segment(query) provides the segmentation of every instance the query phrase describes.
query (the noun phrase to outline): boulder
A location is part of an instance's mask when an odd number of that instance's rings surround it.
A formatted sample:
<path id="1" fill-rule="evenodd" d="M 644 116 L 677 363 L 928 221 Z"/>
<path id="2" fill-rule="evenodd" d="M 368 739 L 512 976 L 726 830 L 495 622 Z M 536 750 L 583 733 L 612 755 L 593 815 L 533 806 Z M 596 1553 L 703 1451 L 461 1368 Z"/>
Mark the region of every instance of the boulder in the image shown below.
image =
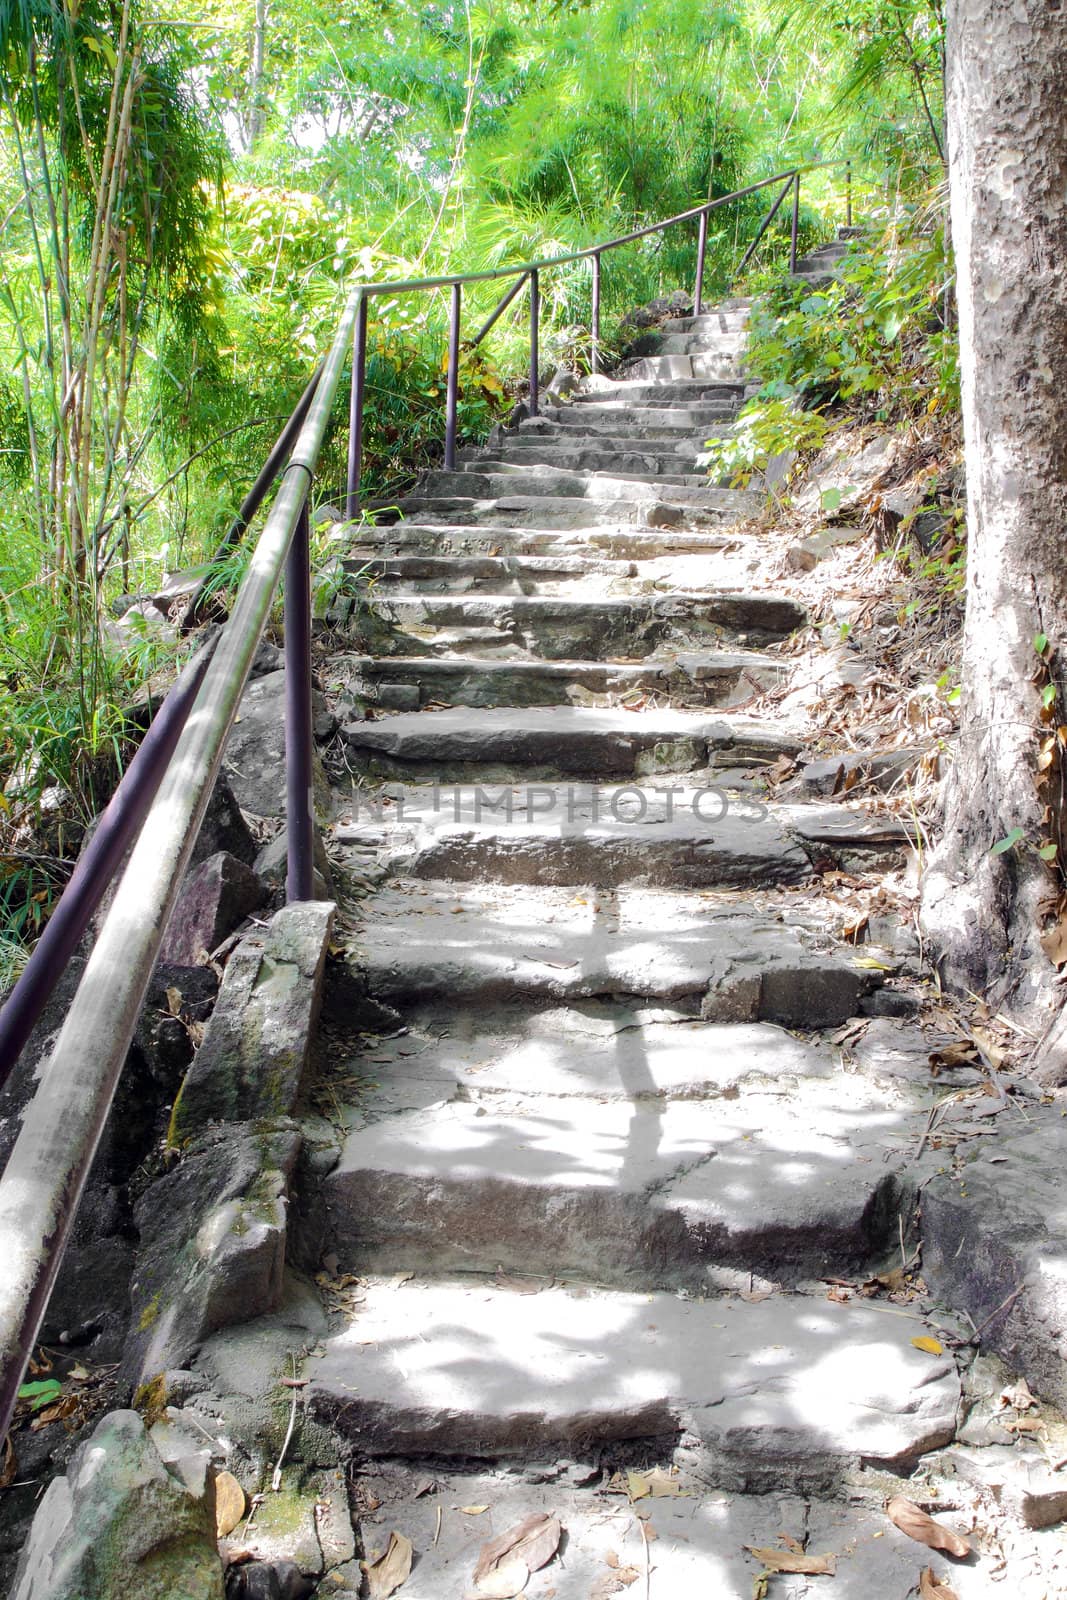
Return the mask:
<path id="1" fill-rule="evenodd" d="M 285 716 L 285 670 L 276 670 L 250 680 L 243 695 L 238 715 L 228 739 L 224 760 L 226 778 L 242 810 L 260 817 L 282 817 L 286 808 Z M 321 816 L 328 816 L 330 808 L 329 786 L 317 752 L 313 752 L 314 805 Z M 330 718 L 323 697 L 316 691 L 313 697 L 313 716 L 317 721 Z"/>
<path id="2" fill-rule="evenodd" d="M 106 1416 L 72 1457 L 66 1476 L 54 1479 L 41 1500 L 16 1575 L 11 1600 L 184 1600 L 224 1600 L 223 1568 L 215 1543 L 213 1482 L 207 1450 L 167 1466 L 160 1457 L 135 1411 L 116 1411 Z"/>
<path id="3" fill-rule="evenodd" d="M 171 1141 L 180 1144 L 212 1123 L 284 1116 L 294 1108 L 306 1070 L 310 1045 L 320 1007 L 324 965 L 333 922 L 334 906 L 328 901 L 292 904 L 278 911 L 267 926 L 242 940 L 230 958 L 218 999 L 200 1047 L 184 1081 L 171 1120 Z"/>
<path id="4" fill-rule="evenodd" d="M 214 1129 L 192 1144 L 177 1167 L 147 1190 L 134 1208 L 140 1243 L 131 1293 L 132 1317 L 122 1363 L 127 1381 L 143 1383 L 170 1369 L 184 1367 L 209 1333 L 274 1311 L 282 1296 L 286 1238 L 288 1184 L 299 1152 L 300 1137 L 291 1123 L 261 1124 Z"/>
<path id="5" fill-rule="evenodd" d="M 167 927 L 160 953 L 162 961 L 193 967 L 211 952 L 254 910 L 263 904 L 266 894 L 264 886 L 251 868 L 226 851 L 219 851 L 209 857 L 187 875 Z"/>

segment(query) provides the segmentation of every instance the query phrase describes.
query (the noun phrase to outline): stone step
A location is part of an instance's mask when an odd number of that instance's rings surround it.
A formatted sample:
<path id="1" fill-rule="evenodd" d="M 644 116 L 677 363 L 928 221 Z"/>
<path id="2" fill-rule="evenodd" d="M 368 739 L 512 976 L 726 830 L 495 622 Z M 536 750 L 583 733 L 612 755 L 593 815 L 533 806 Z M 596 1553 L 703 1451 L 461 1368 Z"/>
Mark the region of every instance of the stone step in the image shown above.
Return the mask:
<path id="1" fill-rule="evenodd" d="M 697 485 L 708 484 L 707 472 L 701 469 L 698 460 L 705 441 L 690 441 L 685 447 L 673 446 L 658 450 L 632 443 L 626 448 L 602 448 L 596 439 L 552 440 L 527 437 L 508 440 L 495 448 L 491 457 L 480 451 L 461 452 L 460 460 L 465 470 L 480 472 L 528 472 L 532 463 L 568 472 L 597 473 L 634 480 Z"/>
<path id="2" fill-rule="evenodd" d="M 508 1092 L 484 1092 L 474 1076 L 455 1086 L 454 1098 L 405 1111 L 402 1079 L 389 1111 L 352 1130 L 319 1193 L 325 1244 L 343 1272 L 518 1272 L 642 1290 L 683 1289 L 705 1294 L 728 1274 L 748 1274 L 790 1286 L 822 1276 L 866 1273 L 913 1231 L 915 1190 L 905 1164 L 920 1140 L 930 1107 L 870 1091 L 839 1070 L 811 1082 L 795 1079 L 790 1096 L 751 1088 L 736 1099 L 610 1097 L 543 1093 L 535 1080 Z M 705 1055 L 718 1053 L 714 1026 L 703 1024 Z M 647 1083 L 654 1068 L 644 1059 L 637 1070 Z"/>
<path id="3" fill-rule="evenodd" d="M 483 591 L 495 594 L 537 594 L 554 592 L 594 580 L 597 591 L 601 593 L 637 575 L 637 565 L 633 561 L 560 554 L 551 556 L 417 555 L 359 557 L 343 557 L 342 566 L 351 573 L 365 573 L 376 580 L 378 596 L 389 596 L 400 587 L 411 593 L 438 592 L 454 593 Z"/>
<path id="4" fill-rule="evenodd" d="M 907 836 L 896 817 L 881 818 L 840 806 L 772 807 L 749 795 L 731 795 L 712 773 L 707 783 L 654 788 L 618 787 L 608 783 L 501 787 L 414 787 L 393 795 L 392 824 L 383 839 L 380 812 L 334 828 L 334 842 L 362 858 L 377 849 L 379 866 L 404 877 L 554 886 L 591 884 L 599 890 L 629 886 L 677 888 L 754 888 L 803 883 L 812 877 L 812 854 L 823 860 L 836 848 L 848 860 L 872 850 L 880 855 L 901 847 Z M 689 713 L 679 713 L 693 732 L 677 743 L 671 736 L 642 750 L 635 762 L 637 771 L 689 769 L 707 759 L 706 723 Z M 493 754 L 500 727 L 488 729 L 484 758 L 487 764 L 504 764 L 515 756 Z M 528 764 L 544 764 L 544 747 L 533 742 L 528 751 Z M 656 713 L 630 713 L 637 720 L 663 726 Z M 439 768 L 447 771 L 453 757 L 443 751 Z"/>
<path id="5" fill-rule="evenodd" d="M 480 594 L 376 596 L 372 607 L 349 613 L 355 623 L 393 646 L 387 653 L 418 655 L 440 652 L 425 648 L 436 631 L 456 629 L 489 629 L 498 644 L 539 659 L 641 660 L 662 648 L 717 645 L 729 635 L 738 643 L 762 645 L 781 639 L 802 623 L 805 615 L 795 601 L 771 594 L 645 594 L 599 599 L 566 595 L 504 595 Z"/>
<path id="6" fill-rule="evenodd" d="M 740 398 L 728 405 L 683 404 L 676 407 L 664 405 L 633 406 L 602 391 L 586 400 L 576 397 L 581 402 L 559 407 L 544 407 L 537 417 L 520 420 L 519 428 L 520 435 L 543 430 L 575 430 L 583 434 L 603 433 L 640 442 L 669 441 L 702 437 L 706 430 L 714 429 L 717 434 L 731 431 L 741 402 Z"/>
<path id="7" fill-rule="evenodd" d="M 614 703 L 624 696 L 650 695 L 677 706 L 729 705 L 734 698 L 747 698 L 757 689 L 771 687 L 779 679 L 786 665 L 777 658 L 752 652 L 685 652 L 669 660 L 629 665 L 582 661 L 497 661 L 429 656 L 364 658 L 345 663 L 363 690 L 399 709 L 415 709 L 426 703 L 483 707 Z M 396 693 L 382 697 L 385 686 Z"/>
<path id="8" fill-rule="evenodd" d="M 603 777 L 606 781 L 645 773 L 694 771 L 709 767 L 770 761 L 799 748 L 800 739 L 779 728 L 769 729 L 758 718 L 724 718 L 667 708 L 637 712 L 615 707 L 525 707 L 519 717 L 512 708 L 454 709 L 404 714 L 373 721 L 344 723 L 341 731 L 351 760 L 379 773 L 439 776 L 442 781 L 460 780 L 466 775 L 489 782 L 489 770 L 535 778 Z"/>
<path id="9" fill-rule="evenodd" d="M 474 526 L 481 522 L 573 530 L 600 529 L 604 527 L 626 525 L 647 528 L 711 528 L 755 515 L 762 506 L 762 496 L 754 492 L 716 488 L 696 490 L 665 484 L 660 488 L 616 482 L 612 491 L 620 498 L 581 497 L 571 494 L 498 492 L 492 499 L 458 491 L 447 495 L 421 490 L 403 499 L 402 519 Z M 478 478 L 457 472 L 449 475 L 462 487 L 478 487 Z M 592 480 L 595 486 L 604 480 Z"/>
<path id="10" fill-rule="evenodd" d="M 733 415 L 744 396 L 747 380 L 736 373 L 680 376 L 673 379 L 644 377 L 636 366 L 623 375 L 598 381 L 595 385 L 581 389 L 572 398 L 568 409 L 578 409 L 608 401 L 615 401 L 636 411 L 638 420 L 645 409 L 672 410 L 679 416 L 695 408 L 716 415 Z"/>
<path id="11" fill-rule="evenodd" d="M 633 381 L 669 384 L 680 379 L 700 379 L 739 383 L 744 381 L 739 359 L 733 354 L 706 353 L 702 354 L 668 354 L 641 358 L 626 368 L 626 377 Z"/>
<path id="12" fill-rule="evenodd" d="M 705 430 L 662 430 L 659 438 L 632 436 L 558 423 L 546 422 L 543 428 L 536 430 L 521 425 L 518 431 L 507 435 L 497 450 L 515 459 L 515 452 L 537 452 L 550 448 L 572 451 L 595 451 L 612 458 L 630 455 L 649 456 L 664 464 L 671 461 L 684 463 L 693 462 L 703 449 L 705 442 Z M 465 457 L 470 460 L 478 459 L 473 449 Z M 545 422 L 541 417 L 531 421 Z"/>
<path id="13" fill-rule="evenodd" d="M 683 333 L 674 332 L 664 333 L 659 340 L 654 354 L 661 356 L 694 355 L 722 356 L 728 359 L 736 359 L 746 347 L 747 337 L 744 329 L 728 330 L 699 329 Z"/>
<path id="14" fill-rule="evenodd" d="M 509 460 L 506 451 L 498 451 L 490 455 L 483 454 L 460 464 L 460 471 L 482 476 L 508 475 L 527 484 L 533 476 L 538 481 L 554 482 L 555 474 L 594 480 L 611 479 L 614 491 L 621 482 L 630 485 L 683 485 L 694 488 L 708 487 L 707 473 L 695 470 L 687 473 L 681 460 L 675 456 L 664 471 L 654 458 L 608 456 L 592 461 L 582 459 L 584 452 L 545 445 L 535 455 L 531 452 L 520 453 L 518 460 Z"/>
<path id="15" fill-rule="evenodd" d="M 627 997 L 686 1006 L 716 1022 L 777 1022 L 786 1027 L 836 1027 L 854 1015 L 863 996 L 880 987 L 894 963 L 834 941 L 816 912 L 806 917 L 789 907 L 754 910 L 730 895 L 625 887 L 605 892 L 492 884 L 477 886 L 400 879 L 362 902 L 362 919 L 345 950 L 337 972 L 349 1007 L 365 999 L 404 1009 L 416 1002 L 440 1000 L 472 1006 L 572 1004 L 587 999 Z"/>
<path id="16" fill-rule="evenodd" d="M 567 471 L 549 466 L 499 467 L 483 472 L 468 470 L 430 470 L 422 476 L 416 493 L 421 497 L 438 498 L 453 495 L 485 500 L 510 496 L 579 499 L 610 503 L 625 499 L 635 505 L 666 499 L 672 504 L 735 511 L 739 502 L 735 491 L 726 491 L 708 485 L 705 476 L 697 486 L 676 481 L 660 485 L 640 477 Z M 760 497 L 751 494 L 740 503 L 755 506 Z M 404 500 L 404 509 L 412 503 Z"/>
<path id="17" fill-rule="evenodd" d="M 373 527 L 353 526 L 345 560 L 370 559 L 398 553 L 497 555 L 505 551 L 512 556 L 552 556 L 561 551 L 620 560 L 645 560 L 680 554 L 709 554 L 731 546 L 732 537 L 720 531 L 654 528 L 600 522 L 581 529 L 521 527 L 487 524 L 421 523 L 407 520 Z"/>
<path id="18" fill-rule="evenodd" d="M 568 1454 L 582 1461 L 614 1441 L 690 1440 L 702 1484 L 804 1494 L 864 1465 L 905 1472 L 923 1454 L 952 1440 L 961 1384 L 950 1356 L 930 1357 L 910 1342 L 923 1325 L 870 1304 L 837 1305 L 820 1298 L 777 1295 L 756 1304 L 732 1297 L 704 1301 L 544 1286 L 535 1294 L 469 1278 L 448 1282 L 368 1285 L 348 1326 L 305 1364 L 309 1414 L 338 1428 L 363 1455 L 535 1459 Z M 712 1586 L 689 1592 L 721 1594 L 717 1575 Z"/>
<path id="19" fill-rule="evenodd" d="M 747 329 L 750 313 L 750 305 L 742 308 L 718 309 L 695 316 L 670 318 L 659 324 L 659 331 L 665 335 L 679 334 L 731 332 Z"/>

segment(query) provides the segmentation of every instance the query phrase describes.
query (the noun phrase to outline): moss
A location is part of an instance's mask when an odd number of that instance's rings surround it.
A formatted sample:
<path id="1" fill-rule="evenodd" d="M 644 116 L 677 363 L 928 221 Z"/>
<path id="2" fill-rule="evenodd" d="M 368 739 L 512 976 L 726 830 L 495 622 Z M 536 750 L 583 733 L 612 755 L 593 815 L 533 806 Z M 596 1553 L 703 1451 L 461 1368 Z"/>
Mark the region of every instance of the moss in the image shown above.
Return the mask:
<path id="1" fill-rule="evenodd" d="M 138 1323 L 139 1331 L 143 1332 L 151 1328 L 158 1318 L 160 1308 L 161 1294 L 157 1292 L 142 1310 Z"/>
<path id="2" fill-rule="evenodd" d="M 147 1380 L 138 1387 L 133 1397 L 133 1408 L 141 1415 L 146 1427 L 150 1428 L 157 1422 L 165 1419 L 167 1404 L 167 1391 L 165 1374 L 161 1372 L 151 1379 Z"/>

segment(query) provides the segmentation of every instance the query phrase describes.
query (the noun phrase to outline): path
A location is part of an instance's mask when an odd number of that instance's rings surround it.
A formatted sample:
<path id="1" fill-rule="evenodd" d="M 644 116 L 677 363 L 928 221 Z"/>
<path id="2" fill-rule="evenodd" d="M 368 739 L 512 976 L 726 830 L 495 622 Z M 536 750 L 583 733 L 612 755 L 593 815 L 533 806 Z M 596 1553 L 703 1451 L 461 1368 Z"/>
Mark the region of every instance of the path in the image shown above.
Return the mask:
<path id="1" fill-rule="evenodd" d="M 777 1545 L 779 1531 L 837 1558 L 837 1579 L 776 1576 L 773 1595 L 905 1596 L 928 1558 L 880 1510 L 886 1487 L 955 1435 L 961 1389 L 956 1365 L 910 1300 L 900 1267 L 912 1261 L 930 1081 L 881 1023 L 853 1054 L 832 1033 L 854 1016 L 893 1012 L 878 988 L 907 962 L 906 950 L 835 939 L 817 875 L 894 864 L 903 841 L 897 819 L 817 801 L 766 804 L 760 770 L 804 745 L 805 728 L 746 715 L 743 707 L 790 666 L 775 649 L 805 617 L 795 597 L 763 586 L 758 535 L 735 533 L 758 497 L 708 485 L 700 448 L 740 407 L 746 301 L 730 301 L 703 316 L 667 322 L 659 349 L 620 381 L 598 379 L 449 471 L 430 472 L 395 524 L 358 535 L 347 561 L 375 572 L 377 620 L 348 619 L 368 652 L 345 667 L 383 714 L 343 729 L 359 798 L 333 831 L 341 880 L 360 895 L 347 956 L 356 1025 L 335 1047 L 328 1079 L 344 1146 L 326 1153 L 298 1226 L 303 1249 L 336 1282 L 333 1325 L 306 1365 L 308 1411 L 352 1441 L 369 1551 L 403 1530 L 421 1558 L 401 1592 L 410 1600 L 450 1600 L 466 1593 L 480 1542 L 537 1509 L 558 1511 L 569 1533 L 563 1557 L 531 1580 L 528 1593 L 565 1599 L 621 1592 L 748 1599 L 761 1566 L 742 1547 Z M 680 1470 L 631 1504 L 627 1468 Z M 962 1600 L 987 1592 L 984 1574 L 964 1568 L 952 1580 Z M 884 1273 L 869 1297 L 834 1286 Z"/>

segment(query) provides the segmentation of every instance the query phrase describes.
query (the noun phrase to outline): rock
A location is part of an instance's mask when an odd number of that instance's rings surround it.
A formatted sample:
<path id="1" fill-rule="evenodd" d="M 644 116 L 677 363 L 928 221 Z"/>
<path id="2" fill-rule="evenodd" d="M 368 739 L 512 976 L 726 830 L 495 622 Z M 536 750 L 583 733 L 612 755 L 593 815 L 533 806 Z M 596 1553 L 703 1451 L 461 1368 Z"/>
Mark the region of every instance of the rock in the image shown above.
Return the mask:
<path id="1" fill-rule="evenodd" d="M 171 1140 L 180 1143 L 212 1123 L 287 1116 L 296 1103 L 307 1066 L 309 1050 L 320 1007 L 324 965 L 335 911 L 330 901 L 291 904 L 276 913 L 267 926 L 244 938 L 230 957 L 219 996 L 200 1048 L 184 1080 L 171 1120 Z"/>
<path id="2" fill-rule="evenodd" d="M 1027 1527 L 1034 1530 L 1050 1527 L 1067 1519 L 1067 1485 L 1050 1470 L 1048 1460 L 1037 1450 L 1012 1446 L 980 1450 L 956 1446 L 947 1456 L 960 1477 L 991 1494 L 999 1506 L 1017 1517 Z"/>
<path id="3" fill-rule="evenodd" d="M 304 1600 L 314 1592 L 314 1582 L 303 1575 L 296 1564 L 288 1560 L 273 1561 L 257 1561 L 230 1568 L 227 1573 L 226 1600 Z"/>
<path id="4" fill-rule="evenodd" d="M 889 791 L 903 774 L 913 769 L 922 758 L 924 752 L 913 748 L 879 751 L 853 751 L 807 763 L 801 771 L 800 781 L 810 793 L 830 796 L 858 787 L 865 790 Z"/>
<path id="5" fill-rule="evenodd" d="M 274 891 L 284 892 L 288 869 L 288 829 L 284 827 L 263 847 L 256 859 L 255 865 L 257 876 Z M 331 900 L 335 897 L 331 868 L 319 827 L 313 827 L 313 876 L 314 898 L 318 900 Z"/>
<path id="6" fill-rule="evenodd" d="M 1063 1204 L 1063 1118 L 1058 1107 L 1027 1107 L 1028 1131 L 1017 1135 L 1000 1132 L 995 1145 L 971 1150 L 957 1178 L 946 1172 L 934 1178 L 924 1190 L 922 1214 L 923 1273 L 933 1292 L 969 1316 L 981 1331 L 980 1348 L 997 1352 L 1036 1394 L 1062 1408 L 1067 1404 L 1067 1225 Z"/>
<path id="7" fill-rule="evenodd" d="M 186 877 L 167 927 L 160 953 L 161 960 L 180 965 L 193 966 L 206 954 L 212 954 L 219 945 L 265 898 L 265 888 L 254 871 L 231 854 L 221 851 L 206 859 Z"/>
<path id="8" fill-rule="evenodd" d="M 420 690 L 418 684 L 378 682 L 377 691 L 377 703 L 381 708 L 402 711 L 414 711 L 419 709 L 420 701 Z"/>
<path id="9" fill-rule="evenodd" d="M 213 1484 L 207 1469 L 207 1453 L 166 1467 L 149 1438 L 140 1417 L 133 1411 L 117 1411 L 106 1416 L 72 1457 L 66 1477 L 54 1479 L 43 1496 L 18 1568 L 10 1600 L 142 1600 L 223 1600 L 223 1569 L 215 1543 Z"/>
<path id="10" fill-rule="evenodd" d="M 227 1125 L 199 1138 L 175 1169 L 149 1188 L 134 1208 L 140 1243 L 131 1293 L 132 1320 L 123 1358 L 125 1376 L 139 1385 L 186 1363 L 212 1331 L 270 1312 L 281 1302 L 284 1270 L 288 1185 L 299 1152 L 300 1138 L 291 1125 Z"/>
<path id="11" fill-rule="evenodd" d="M 219 852 L 226 852 L 248 866 L 255 858 L 257 846 L 232 790 L 224 776 L 220 775 L 215 785 L 190 861 L 190 871 Z"/>
<path id="12" fill-rule="evenodd" d="M 282 817 L 285 812 L 285 672 L 278 670 L 250 680 L 242 698 L 238 715 L 227 742 L 224 759 L 224 772 L 241 810 L 260 817 Z M 313 785 L 316 811 L 324 818 L 329 815 L 330 805 L 329 787 L 317 751 L 313 751 Z M 312 704 L 313 716 L 318 716 L 326 710 L 321 694 L 315 691 Z"/>

